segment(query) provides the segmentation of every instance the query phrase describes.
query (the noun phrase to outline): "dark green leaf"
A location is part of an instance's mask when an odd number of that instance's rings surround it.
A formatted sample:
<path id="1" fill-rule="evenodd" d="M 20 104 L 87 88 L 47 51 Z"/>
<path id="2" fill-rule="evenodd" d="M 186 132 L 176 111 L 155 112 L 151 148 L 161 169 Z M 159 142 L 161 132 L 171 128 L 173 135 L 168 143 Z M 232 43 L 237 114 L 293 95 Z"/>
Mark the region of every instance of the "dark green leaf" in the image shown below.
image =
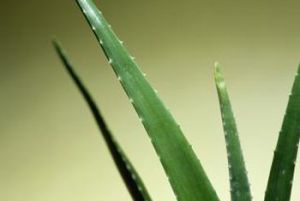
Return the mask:
<path id="1" fill-rule="evenodd" d="M 140 177 L 131 163 L 118 144 L 113 137 L 104 120 L 99 109 L 87 90 L 78 77 L 74 71 L 71 64 L 67 58 L 63 50 L 57 42 L 53 42 L 54 46 L 67 71 L 78 88 L 86 101 L 90 109 L 103 136 L 111 154 L 118 169 L 132 197 L 136 201 L 152 201 Z"/>
<path id="2" fill-rule="evenodd" d="M 300 67 L 299 66 L 292 89 L 291 95 L 290 95 L 287 107 L 282 126 L 277 143 L 271 168 L 267 187 L 265 195 L 265 201 L 289 201 L 290 199 L 294 173 L 295 164 L 297 155 L 299 139 L 300 135 L 300 79 L 299 75 L 300 71 Z"/>

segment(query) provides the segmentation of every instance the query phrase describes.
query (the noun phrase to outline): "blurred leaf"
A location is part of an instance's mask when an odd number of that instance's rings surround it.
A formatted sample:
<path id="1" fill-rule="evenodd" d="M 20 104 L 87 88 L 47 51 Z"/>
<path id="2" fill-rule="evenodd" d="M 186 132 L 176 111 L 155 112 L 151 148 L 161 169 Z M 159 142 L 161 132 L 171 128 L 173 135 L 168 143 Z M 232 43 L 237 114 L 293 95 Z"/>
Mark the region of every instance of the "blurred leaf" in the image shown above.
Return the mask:
<path id="1" fill-rule="evenodd" d="M 67 71 L 78 88 L 86 101 L 94 117 L 99 128 L 112 156 L 117 167 L 132 197 L 136 201 L 152 201 L 140 177 L 135 169 L 129 160 L 113 137 L 104 120 L 97 106 L 88 91 L 82 83 L 79 78 L 74 71 L 71 64 L 67 58 L 63 50 L 58 43 L 54 41 L 54 46 Z"/>

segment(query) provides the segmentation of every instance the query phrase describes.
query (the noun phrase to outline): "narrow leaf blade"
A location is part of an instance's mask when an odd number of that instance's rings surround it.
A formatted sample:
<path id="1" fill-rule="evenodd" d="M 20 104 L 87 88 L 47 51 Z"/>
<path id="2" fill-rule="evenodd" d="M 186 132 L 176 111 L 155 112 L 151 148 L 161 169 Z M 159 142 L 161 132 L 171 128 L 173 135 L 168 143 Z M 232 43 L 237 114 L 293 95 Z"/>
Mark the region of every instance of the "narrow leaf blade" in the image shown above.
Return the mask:
<path id="1" fill-rule="evenodd" d="M 297 74 L 295 78 L 290 97 L 288 103 L 282 126 L 274 153 L 274 155 L 269 177 L 266 191 L 265 196 L 265 201 L 289 201 L 291 193 L 292 185 L 294 174 L 295 164 L 297 156 L 298 146 L 300 134 L 300 75 L 300 67 L 299 65 Z"/>
<path id="2" fill-rule="evenodd" d="M 237 129 L 236 124 L 231 105 L 225 82 L 224 78 L 220 69 L 219 64 L 215 64 L 215 79 L 216 85 L 220 106 L 222 116 L 223 126 L 225 137 L 227 153 L 229 170 L 230 177 L 231 199 L 233 201 L 251 201 L 252 198 L 246 169 L 243 156 Z"/>
<path id="3" fill-rule="evenodd" d="M 189 145 L 180 128 L 159 98 L 157 94 L 145 78 L 136 63 L 133 57 L 131 57 L 125 47 L 112 30 L 110 26 L 104 18 L 102 14 L 96 7 L 92 0 L 77 0 L 78 4 L 95 34 L 104 52 L 113 68 L 125 91 L 133 105 L 148 134 L 159 157 L 177 198 L 180 201 L 215 201 L 219 200 L 200 163 L 190 145 Z"/>
<path id="4" fill-rule="evenodd" d="M 137 172 L 121 148 L 113 137 L 104 120 L 99 109 L 86 88 L 81 81 L 73 69 L 73 68 L 64 51 L 58 43 L 58 42 L 54 41 L 53 44 L 57 53 L 64 65 L 68 73 L 80 91 L 88 105 L 93 115 L 105 141 L 109 149 L 109 150 L 127 188 L 130 193 L 133 200 L 138 201 L 152 201 L 148 193 L 146 188 Z"/>

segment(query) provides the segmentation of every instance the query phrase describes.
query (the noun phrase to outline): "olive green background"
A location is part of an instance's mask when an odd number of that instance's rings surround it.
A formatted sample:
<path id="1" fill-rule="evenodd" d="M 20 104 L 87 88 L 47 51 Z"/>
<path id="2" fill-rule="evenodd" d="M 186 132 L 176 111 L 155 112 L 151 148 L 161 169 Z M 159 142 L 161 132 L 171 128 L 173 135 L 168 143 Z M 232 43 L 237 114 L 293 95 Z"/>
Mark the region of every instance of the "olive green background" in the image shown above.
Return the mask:
<path id="1" fill-rule="evenodd" d="M 0 106 L 0 200 L 15 201 L 125 201 L 130 199 L 102 139 L 99 135 L 93 119 L 85 103 L 63 68 L 54 52 L 50 42 L 53 37 L 59 38 L 86 84 L 92 92 L 117 139 L 121 143 L 143 178 L 155 201 L 171 201 L 175 200 L 161 166 L 149 140 L 126 96 L 122 90 L 74 0 L 28 0 L 26 1 L 2 1 L 0 16 Z M 242 145 L 251 183 L 254 201 L 262 200 L 274 150 L 292 84 L 300 57 L 299 1 L 275 1 L 254 0 L 250 1 L 194 0 L 177 1 L 171 0 L 125 0 L 95 0 L 116 32 L 125 43 L 180 124 L 207 172 L 222 201 L 229 201 L 229 184 L 225 146 L 217 97 L 213 79 L 213 65 L 216 60 L 222 65 L 237 120 Z M 300 196 L 300 164 L 297 164 L 291 201 L 297 201 Z"/>

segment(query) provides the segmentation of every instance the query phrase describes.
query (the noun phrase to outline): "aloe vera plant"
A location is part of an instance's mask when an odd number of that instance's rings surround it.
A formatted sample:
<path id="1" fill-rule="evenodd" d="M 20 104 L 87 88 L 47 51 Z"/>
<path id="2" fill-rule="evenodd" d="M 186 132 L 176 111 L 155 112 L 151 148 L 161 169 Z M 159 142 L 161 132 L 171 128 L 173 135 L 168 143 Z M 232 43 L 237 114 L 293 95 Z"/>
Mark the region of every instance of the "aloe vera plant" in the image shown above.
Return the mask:
<path id="1" fill-rule="evenodd" d="M 122 41 L 119 39 L 92 0 L 76 0 L 78 5 L 95 35 L 103 51 L 135 110 L 148 135 L 161 162 L 177 200 L 182 201 L 220 201 L 200 162 L 184 135 L 180 127 L 141 71 L 133 57 L 129 54 Z M 300 133 L 300 79 L 297 73 L 289 101 L 286 113 L 278 140 L 271 169 L 264 201 L 289 201 L 291 192 Z M 252 199 L 246 168 L 236 125 L 224 78 L 218 65 L 216 65 L 214 74 L 221 112 L 226 145 L 230 178 L 231 201 L 251 201 Z M 97 106 L 76 74 L 62 49 L 58 43 L 54 43 L 55 48 L 65 67 L 87 102 L 112 155 L 119 171 L 134 201 L 152 200 L 151 199 L 141 179 L 126 156 L 109 131 Z"/>

